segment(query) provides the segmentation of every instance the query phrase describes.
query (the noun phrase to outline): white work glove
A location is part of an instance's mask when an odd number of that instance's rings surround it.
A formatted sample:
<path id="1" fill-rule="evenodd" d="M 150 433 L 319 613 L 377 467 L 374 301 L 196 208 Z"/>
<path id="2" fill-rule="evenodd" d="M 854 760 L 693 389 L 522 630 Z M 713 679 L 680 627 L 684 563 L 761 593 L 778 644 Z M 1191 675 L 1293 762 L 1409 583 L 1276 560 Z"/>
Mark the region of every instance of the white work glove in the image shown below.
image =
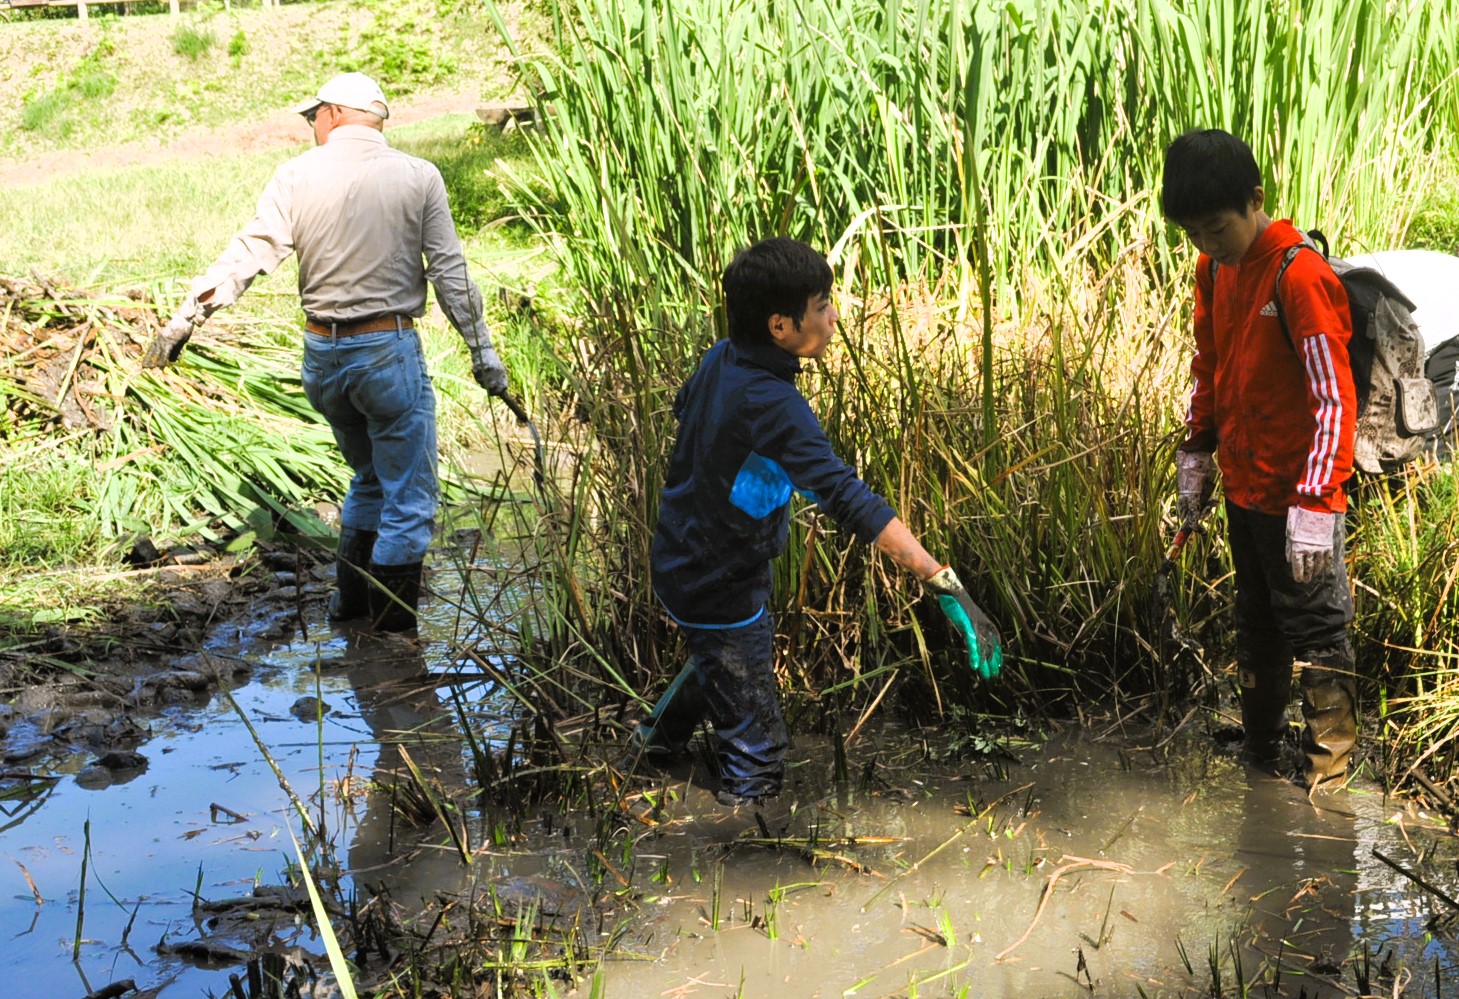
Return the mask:
<path id="1" fill-rule="evenodd" d="M 180 314 L 173 317 L 164 329 L 158 333 L 149 345 L 142 359 L 142 368 L 153 368 L 162 367 L 177 360 L 193 332 L 193 323 Z"/>
<path id="2" fill-rule="evenodd" d="M 1176 454 L 1177 474 L 1177 516 L 1182 526 L 1191 526 L 1199 520 L 1211 495 L 1214 464 L 1212 452 L 1179 450 Z"/>
<path id="3" fill-rule="evenodd" d="M 479 320 L 476 325 L 461 333 L 471 352 L 474 378 L 481 387 L 493 395 L 500 395 L 506 392 L 508 384 L 508 376 L 504 365 L 494 347 L 489 330 L 484 320 Z"/>
<path id="4" fill-rule="evenodd" d="M 1299 506 L 1292 506 L 1288 508 L 1286 534 L 1286 555 L 1295 581 L 1301 583 L 1310 582 L 1333 570 L 1335 539 L 1335 518 L 1340 515 L 1328 512 L 1307 510 Z"/>

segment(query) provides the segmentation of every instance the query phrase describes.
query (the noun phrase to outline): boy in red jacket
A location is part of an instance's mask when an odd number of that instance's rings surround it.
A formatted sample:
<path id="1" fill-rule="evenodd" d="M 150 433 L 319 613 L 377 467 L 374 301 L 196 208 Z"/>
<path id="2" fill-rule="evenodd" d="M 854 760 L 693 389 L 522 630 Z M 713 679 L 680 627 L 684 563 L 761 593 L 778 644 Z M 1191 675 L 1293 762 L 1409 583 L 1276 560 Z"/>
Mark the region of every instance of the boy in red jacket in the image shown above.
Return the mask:
<path id="1" fill-rule="evenodd" d="M 1193 523 L 1209 498 L 1214 456 L 1222 472 L 1230 547 L 1235 571 L 1237 651 L 1246 762 L 1259 766 L 1276 766 L 1295 662 L 1300 669 L 1306 784 L 1344 776 L 1357 735 L 1354 657 L 1347 629 L 1354 612 L 1344 561 L 1345 480 L 1351 475 L 1357 405 L 1348 355 L 1351 324 L 1346 291 L 1319 253 L 1296 250 L 1303 238 L 1288 220 L 1273 220 L 1265 213 L 1260 171 L 1246 142 L 1214 128 L 1182 134 L 1166 150 L 1161 198 L 1163 214 L 1183 230 L 1199 251 L 1194 311 L 1195 351 L 1186 438 L 1177 452 L 1179 511 L 1183 523 Z M 1277 271 L 1290 252 L 1291 261 L 1277 286 Z"/>

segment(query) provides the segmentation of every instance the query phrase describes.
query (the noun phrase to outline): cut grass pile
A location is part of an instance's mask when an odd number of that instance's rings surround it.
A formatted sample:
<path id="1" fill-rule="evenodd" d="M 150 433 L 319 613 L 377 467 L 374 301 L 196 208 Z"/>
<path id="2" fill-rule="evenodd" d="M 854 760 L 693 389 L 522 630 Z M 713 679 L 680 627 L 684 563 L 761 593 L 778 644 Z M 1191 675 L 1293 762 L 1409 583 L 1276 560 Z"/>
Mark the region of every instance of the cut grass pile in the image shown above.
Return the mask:
<path id="1" fill-rule="evenodd" d="M 312 513 L 313 502 L 342 489 L 343 471 L 333 454 L 333 439 L 298 392 L 292 361 L 282 350 L 255 349 L 245 358 L 238 348 L 236 328 L 229 338 L 196 338 L 191 369 L 140 370 L 140 355 L 160 324 L 148 293 L 137 290 L 131 298 L 96 297 L 56 285 L 6 280 L 0 282 L 4 310 L 4 361 L 0 365 L 0 437 L 6 445 L 8 474 L 28 473 L 34 486 L 62 478 L 82 487 L 66 504 L 110 546 L 128 546 L 129 539 L 154 533 L 166 537 L 194 531 L 215 542 L 240 535 L 270 537 L 281 523 L 316 537 L 329 533 Z M 72 518 L 36 519 L 30 523 L 29 542 L 6 550 L 0 562 L 43 554 L 76 556 Z"/>

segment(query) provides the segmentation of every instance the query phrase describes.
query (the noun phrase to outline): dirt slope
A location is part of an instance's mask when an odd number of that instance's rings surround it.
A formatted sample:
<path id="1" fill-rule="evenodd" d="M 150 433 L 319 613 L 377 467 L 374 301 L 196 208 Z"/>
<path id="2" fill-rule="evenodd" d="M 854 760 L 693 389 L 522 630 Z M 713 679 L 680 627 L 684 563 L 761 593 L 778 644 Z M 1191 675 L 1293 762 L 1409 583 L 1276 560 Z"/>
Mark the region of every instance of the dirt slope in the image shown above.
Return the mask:
<path id="1" fill-rule="evenodd" d="M 0 186 L 12 188 L 85 172 L 92 169 L 150 165 L 182 159 L 202 159 L 224 148 L 232 152 L 251 152 L 293 147 L 309 141 L 308 130 L 297 115 L 281 109 L 260 120 L 240 125 L 195 128 L 164 143 L 137 141 L 81 150 L 55 150 L 37 153 L 0 171 Z M 393 102 L 387 129 L 447 113 L 473 111 L 481 102 L 474 91 L 411 95 Z"/>
<path id="2" fill-rule="evenodd" d="M 221 150 L 244 153 L 307 143 L 308 132 L 287 109 L 337 72 L 360 68 L 377 77 L 391 100 L 394 126 L 447 112 L 471 112 L 484 101 L 508 96 L 516 84 L 499 31 L 468 1 L 445 19 L 417 10 L 425 0 L 324 0 L 265 9 L 197 10 L 176 18 L 163 14 L 56 21 L 0 22 L 0 186 L 21 186 L 94 168 L 141 165 L 179 157 L 203 157 Z M 210 42 L 192 58 L 182 52 L 185 37 L 206 34 Z M 508 4 L 508 24 L 518 23 Z"/>

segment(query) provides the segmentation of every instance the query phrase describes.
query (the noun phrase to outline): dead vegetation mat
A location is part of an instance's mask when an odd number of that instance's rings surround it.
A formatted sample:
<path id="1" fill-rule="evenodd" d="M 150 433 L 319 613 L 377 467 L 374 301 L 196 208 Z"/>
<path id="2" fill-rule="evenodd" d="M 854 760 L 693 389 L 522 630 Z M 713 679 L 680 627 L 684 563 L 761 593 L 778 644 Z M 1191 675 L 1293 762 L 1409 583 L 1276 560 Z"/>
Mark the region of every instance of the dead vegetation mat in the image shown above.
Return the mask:
<path id="1" fill-rule="evenodd" d="M 60 428 L 112 429 L 120 401 L 109 391 L 107 374 L 127 359 L 139 364 L 142 352 L 158 327 L 156 311 L 144 292 L 135 288 L 118 296 L 98 296 L 42 278 L 18 279 L 0 276 L 0 390 L 4 395 L 4 422 L 0 424 L 0 443 Z"/>

